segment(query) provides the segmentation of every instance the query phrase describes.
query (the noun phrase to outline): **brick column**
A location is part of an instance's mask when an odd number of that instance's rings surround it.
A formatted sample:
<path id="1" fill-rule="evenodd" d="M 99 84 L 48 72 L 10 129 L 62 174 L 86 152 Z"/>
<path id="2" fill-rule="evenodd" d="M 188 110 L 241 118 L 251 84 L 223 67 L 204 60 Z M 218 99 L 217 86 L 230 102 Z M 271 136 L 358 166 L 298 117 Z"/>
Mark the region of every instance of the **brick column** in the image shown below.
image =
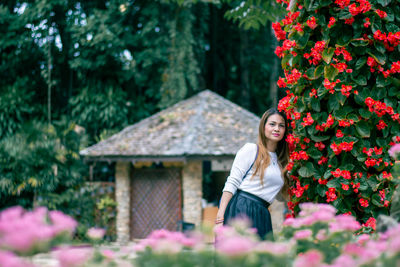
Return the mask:
<path id="1" fill-rule="evenodd" d="M 202 196 L 202 161 L 189 161 L 184 165 L 182 172 L 183 207 L 183 220 L 186 222 L 193 223 L 197 226 L 200 226 L 201 222 L 202 210 L 201 204 Z"/>
<path id="2" fill-rule="evenodd" d="M 117 242 L 125 244 L 130 240 L 130 176 L 131 162 L 116 162 L 115 185 L 115 193 L 117 205 L 116 229 L 117 235 Z"/>

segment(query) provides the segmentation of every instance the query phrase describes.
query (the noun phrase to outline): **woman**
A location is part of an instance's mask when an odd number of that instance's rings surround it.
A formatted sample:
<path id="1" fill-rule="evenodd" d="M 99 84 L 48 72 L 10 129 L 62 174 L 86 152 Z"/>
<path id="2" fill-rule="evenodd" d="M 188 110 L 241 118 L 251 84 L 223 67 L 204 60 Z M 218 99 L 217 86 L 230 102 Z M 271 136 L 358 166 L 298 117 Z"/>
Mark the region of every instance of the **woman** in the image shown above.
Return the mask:
<path id="1" fill-rule="evenodd" d="M 226 181 L 216 219 L 216 226 L 229 223 L 233 219 L 239 217 L 244 216 L 250 219 L 259 236 L 264 239 L 268 233 L 272 234 L 272 226 L 271 219 L 268 207 L 279 194 L 286 199 L 288 188 L 288 176 L 286 168 L 289 158 L 289 150 L 286 142 L 287 126 L 286 117 L 275 109 L 270 109 L 263 114 L 260 121 L 259 128 L 258 144 L 248 143 L 243 146 L 237 153 L 232 166 L 230 174 Z"/>

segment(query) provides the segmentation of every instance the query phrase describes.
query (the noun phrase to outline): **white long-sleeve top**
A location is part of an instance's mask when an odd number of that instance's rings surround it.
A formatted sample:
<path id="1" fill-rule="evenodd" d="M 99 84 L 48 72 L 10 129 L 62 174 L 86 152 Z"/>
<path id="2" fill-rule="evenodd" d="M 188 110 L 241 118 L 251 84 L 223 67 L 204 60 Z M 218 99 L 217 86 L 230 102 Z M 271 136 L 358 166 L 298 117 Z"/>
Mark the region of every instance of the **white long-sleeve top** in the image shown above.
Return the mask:
<path id="1" fill-rule="evenodd" d="M 233 194 L 239 189 L 246 192 L 253 194 L 265 200 L 271 204 L 277 196 L 284 184 L 280 167 L 279 166 L 277 156 L 275 152 L 270 152 L 270 164 L 264 172 L 263 186 L 261 184 L 259 175 L 252 176 L 255 170 L 254 165 L 244 178 L 243 177 L 253 163 L 255 159 L 257 151 L 257 145 L 253 143 L 247 143 L 237 152 L 231 170 L 224 187 L 223 191 L 227 191 Z"/>

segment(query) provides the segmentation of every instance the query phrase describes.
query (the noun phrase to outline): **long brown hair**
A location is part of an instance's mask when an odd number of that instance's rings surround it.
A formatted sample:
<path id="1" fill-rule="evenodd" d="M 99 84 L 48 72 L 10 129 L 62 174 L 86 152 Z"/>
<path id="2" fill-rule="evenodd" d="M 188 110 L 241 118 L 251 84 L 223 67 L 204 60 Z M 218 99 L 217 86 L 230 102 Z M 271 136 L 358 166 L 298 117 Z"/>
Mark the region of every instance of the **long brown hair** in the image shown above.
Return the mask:
<path id="1" fill-rule="evenodd" d="M 254 172 L 252 178 L 256 175 L 259 174 L 261 184 L 263 185 L 263 178 L 265 169 L 269 166 L 270 162 L 270 156 L 267 149 L 267 143 L 268 139 L 265 135 L 265 126 L 268 119 L 271 115 L 277 114 L 281 116 L 284 120 L 285 124 L 285 130 L 283 138 L 278 142 L 276 152 L 278 158 L 278 162 L 282 171 L 282 177 L 284 184 L 281 191 L 284 197 L 287 198 L 288 194 L 289 184 L 289 177 L 287 169 L 287 165 L 289 161 L 289 149 L 286 140 L 288 129 L 288 123 L 285 115 L 280 112 L 275 108 L 271 108 L 264 113 L 260 121 L 259 125 L 258 142 L 258 146 L 259 152 L 254 164 L 255 171 Z"/>

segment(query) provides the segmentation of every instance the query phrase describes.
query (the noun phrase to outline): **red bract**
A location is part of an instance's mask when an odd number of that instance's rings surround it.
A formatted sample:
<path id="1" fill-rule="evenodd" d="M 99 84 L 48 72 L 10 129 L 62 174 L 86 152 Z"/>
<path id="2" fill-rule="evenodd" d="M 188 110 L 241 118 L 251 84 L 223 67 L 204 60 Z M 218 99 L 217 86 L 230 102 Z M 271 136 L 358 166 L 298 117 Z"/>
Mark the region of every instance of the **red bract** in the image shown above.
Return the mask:
<path id="1" fill-rule="evenodd" d="M 336 190 L 335 188 L 329 188 L 327 192 L 326 193 L 327 200 L 326 200 L 328 203 L 336 200 L 337 199 Z"/>

